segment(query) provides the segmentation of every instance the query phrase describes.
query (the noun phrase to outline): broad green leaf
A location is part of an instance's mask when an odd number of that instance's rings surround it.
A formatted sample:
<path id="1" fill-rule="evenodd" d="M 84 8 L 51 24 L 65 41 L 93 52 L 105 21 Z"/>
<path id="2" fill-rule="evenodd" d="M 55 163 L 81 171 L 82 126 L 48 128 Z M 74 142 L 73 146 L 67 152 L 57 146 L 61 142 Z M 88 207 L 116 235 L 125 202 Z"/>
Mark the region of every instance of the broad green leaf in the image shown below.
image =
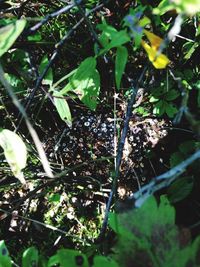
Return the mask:
<path id="1" fill-rule="evenodd" d="M 11 259 L 9 255 L 9 253 L 6 246 L 4 241 L 2 241 L 4 240 L 0 241 L 0 266 L 3 267 L 10 267 L 12 266 Z"/>
<path id="2" fill-rule="evenodd" d="M 167 191 L 167 195 L 169 200 L 171 203 L 175 203 L 182 200 L 188 196 L 191 192 L 193 187 L 193 181 L 192 177 L 182 177 L 178 179 L 170 185 Z"/>
<path id="3" fill-rule="evenodd" d="M 15 22 L 1 28 L 0 29 L 0 57 L 9 50 L 9 49 L 14 43 L 18 37 L 22 32 L 24 29 L 26 24 L 26 20 L 22 19 L 20 20 L 18 20 Z"/>
<path id="4" fill-rule="evenodd" d="M 31 247 L 27 249 L 26 249 L 23 254 L 22 259 L 22 267 L 33 267 L 38 266 L 39 257 L 38 252 L 38 251 L 35 247 Z"/>
<path id="5" fill-rule="evenodd" d="M 58 113 L 59 113 L 61 119 L 66 122 L 69 127 L 73 126 L 72 125 L 72 119 L 70 109 L 68 104 L 66 100 L 60 92 L 54 91 L 53 95 L 54 97 L 54 103 Z"/>
<path id="6" fill-rule="evenodd" d="M 53 73 L 51 68 L 50 67 L 47 73 L 43 79 L 42 82 L 42 84 L 51 86 L 53 83 Z M 49 62 L 47 55 L 45 55 L 42 59 L 39 67 L 39 71 L 40 75 L 42 74 Z"/>
<path id="7" fill-rule="evenodd" d="M 117 50 L 115 64 L 115 75 L 116 85 L 118 90 L 120 89 L 121 77 L 122 79 L 123 72 L 124 72 L 128 57 L 128 52 L 126 48 L 127 47 L 120 46 L 116 48 L 118 49 Z"/>
<path id="8" fill-rule="evenodd" d="M 117 234 L 117 243 L 114 248 L 114 259 L 116 260 L 120 267 L 133 266 L 146 266 L 148 260 L 149 266 L 154 266 L 175 267 L 175 265 L 170 263 L 177 254 L 179 250 L 178 235 L 178 231 L 175 222 L 175 209 L 170 204 L 166 196 L 161 196 L 159 206 L 156 200 L 152 195 L 143 204 L 140 208 L 136 208 L 122 213 L 110 216 L 110 223 L 111 227 Z"/>
<path id="9" fill-rule="evenodd" d="M 109 258 L 107 258 L 103 256 L 95 256 L 93 262 L 94 262 L 92 266 L 95 267 L 119 267 L 117 263 L 113 260 Z"/>
<path id="10" fill-rule="evenodd" d="M 58 264 L 59 264 L 60 267 L 80 267 L 78 266 L 85 267 L 89 267 L 88 261 L 85 255 L 77 251 L 68 249 L 61 249 L 57 251 L 56 255 L 52 256 L 49 260 L 47 267 L 52 267 Z"/>
<path id="11" fill-rule="evenodd" d="M 92 57 L 89 57 L 82 62 L 66 87 L 65 86 L 65 90 L 61 90 L 62 93 L 67 93 L 68 91 L 72 91 L 76 93 L 81 101 L 88 107 L 92 110 L 95 110 L 97 105 L 97 100 L 99 95 L 100 89 L 100 76 L 97 70 L 96 69 L 96 59 Z"/>
<path id="12" fill-rule="evenodd" d="M 25 145 L 21 138 L 15 133 L 9 130 L 5 129 L 4 129 L 0 131 L 0 146 L 3 148 L 5 157 L 15 177 L 19 179 L 20 182 L 24 184 L 25 182 L 24 176 L 22 170 L 26 166 L 27 154 L 26 146 Z"/>

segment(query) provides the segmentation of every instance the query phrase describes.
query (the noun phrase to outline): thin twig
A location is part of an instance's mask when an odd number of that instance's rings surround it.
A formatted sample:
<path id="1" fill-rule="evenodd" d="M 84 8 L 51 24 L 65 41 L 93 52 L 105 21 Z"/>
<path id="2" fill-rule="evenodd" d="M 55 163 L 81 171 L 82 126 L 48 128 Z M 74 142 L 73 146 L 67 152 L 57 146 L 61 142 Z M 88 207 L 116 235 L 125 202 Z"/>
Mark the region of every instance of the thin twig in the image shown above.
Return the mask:
<path id="1" fill-rule="evenodd" d="M 73 3 L 66 6 L 58 10 L 53 13 L 49 14 L 43 19 L 38 23 L 30 28 L 30 29 L 25 32 L 25 35 L 29 35 L 34 33 L 45 24 L 51 19 L 60 15 L 64 13 L 69 12 L 72 8 L 81 3 L 81 0 L 77 0 L 76 3 Z"/>

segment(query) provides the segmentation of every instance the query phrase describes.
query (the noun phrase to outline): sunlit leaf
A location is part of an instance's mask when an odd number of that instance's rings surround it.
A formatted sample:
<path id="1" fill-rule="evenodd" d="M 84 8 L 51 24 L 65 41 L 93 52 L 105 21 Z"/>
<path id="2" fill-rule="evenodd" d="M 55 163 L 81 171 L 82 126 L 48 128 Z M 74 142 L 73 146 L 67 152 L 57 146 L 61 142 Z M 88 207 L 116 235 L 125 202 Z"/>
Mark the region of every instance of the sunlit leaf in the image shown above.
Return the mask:
<path id="1" fill-rule="evenodd" d="M 22 19 L 20 20 L 18 20 L 15 22 L 1 28 L 0 29 L 0 57 L 6 52 L 7 52 L 9 48 L 13 45 L 15 41 L 22 32 L 24 29 L 26 24 L 26 20 Z"/>
<path id="2" fill-rule="evenodd" d="M 18 178 L 21 183 L 25 183 L 24 175 L 23 174 L 22 169 L 26 167 L 27 153 L 26 147 L 25 145 L 21 138 L 15 133 L 9 130 L 5 129 L 4 129 L 0 131 L 0 145 L 4 150 L 4 154 L 9 165 L 15 177 Z"/>
<path id="3" fill-rule="evenodd" d="M 127 47 L 119 46 L 117 49 L 115 64 L 115 75 L 116 85 L 118 90 L 120 89 L 121 77 L 122 79 L 123 72 L 124 72 L 128 57 L 128 52 L 126 48 Z"/>
<path id="4" fill-rule="evenodd" d="M 85 255 L 77 251 L 68 249 L 61 249 L 57 251 L 56 255 L 52 256 L 49 260 L 47 267 L 52 267 L 59 264 L 60 267 L 79 267 L 77 266 L 85 267 L 89 267 L 88 261 Z"/>
<path id="5" fill-rule="evenodd" d="M 54 97 L 54 103 L 58 113 L 59 113 L 61 119 L 66 122 L 69 127 L 73 126 L 72 125 L 72 119 L 70 109 L 68 104 L 66 100 L 60 92 L 54 91 L 53 95 Z"/>
<path id="6" fill-rule="evenodd" d="M 38 251 L 35 247 L 31 247 L 27 249 L 26 249 L 23 254 L 22 259 L 22 267 L 33 267 L 38 266 L 39 257 L 38 252 Z"/>
<path id="7" fill-rule="evenodd" d="M 6 246 L 4 241 L 2 241 L 4 240 L 0 241 L 0 266 L 3 267 L 10 267 L 12 266 L 11 259 L 9 255 L 9 253 Z"/>
<path id="8" fill-rule="evenodd" d="M 75 73 L 70 80 L 68 84 L 65 88 L 65 93 L 69 92 L 67 91 L 72 91 L 76 93 L 81 101 L 88 107 L 92 110 L 95 110 L 97 105 L 97 100 L 99 95 L 100 89 L 100 77 L 99 73 L 96 69 L 96 59 L 92 57 L 89 57 L 82 62 Z M 64 92 L 64 90 L 61 91 Z"/>

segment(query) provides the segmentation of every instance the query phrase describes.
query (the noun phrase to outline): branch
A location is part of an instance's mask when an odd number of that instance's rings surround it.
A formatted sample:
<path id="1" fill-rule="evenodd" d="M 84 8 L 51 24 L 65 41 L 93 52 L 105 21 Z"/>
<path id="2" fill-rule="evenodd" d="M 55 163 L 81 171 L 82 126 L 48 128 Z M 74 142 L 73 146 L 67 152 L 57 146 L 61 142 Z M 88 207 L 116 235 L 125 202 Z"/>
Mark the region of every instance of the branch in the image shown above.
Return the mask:
<path id="1" fill-rule="evenodd" d="M 41 83 L 43 79 L 47 73 L 49 69 L 53 64 L 58 55 L 60 50 L 65 43 L 71 36 L 80 25 L 85 19 L 86 18 L 81 18 L 78 23 L 75 24 L 66 34 L 55 46 L 55 49 L 49 61 L 41 75 L 37 78 L 35 86 L 32 91 L 28 98 L 28 100 L 25 106 L 25 110 L 27 110 L 28 109 L 35 94 Z M 85 16 L 87 17 L 92 13 L 101 8 L 105 5 L 103 4 L 101 4 L 99 5 L 87 12 Z M 22 121 L 22 118 L 21 118 L 18 124 L 18 129 Z"/>
<path id="2" fill-rule="evenodd" d="M 156 177 L 152 179 L 152 181 L 148 184 L 144 186 L 138 191 L 134 193 L 133 194 L 129 199 L 131 200 L 135 200 L 135 205 L 136 207 L 140 207 L 148 197 L 155 193 L 155 192 L 168 186 L 178 177 L 185 172 L 185 169 L 195 161 L 199 159 L 200 159 L 200 150 L 196 152 L 187 159 L 182 162 L 173 168 L 163 174 Z"/>

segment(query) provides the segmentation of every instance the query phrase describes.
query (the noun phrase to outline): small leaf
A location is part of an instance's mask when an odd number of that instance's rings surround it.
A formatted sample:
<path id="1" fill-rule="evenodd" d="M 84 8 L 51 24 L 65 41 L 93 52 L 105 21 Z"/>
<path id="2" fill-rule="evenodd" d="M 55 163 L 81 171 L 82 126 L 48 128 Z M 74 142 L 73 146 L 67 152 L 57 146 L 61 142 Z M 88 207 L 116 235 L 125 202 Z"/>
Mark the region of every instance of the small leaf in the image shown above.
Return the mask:
<path id="1" fill-rule="evenodd" d="M 0 266 L 5 267 L 10 267 L 12 266 L 11 259 L 9 255 L 9 253 L 6 246 L 4 241 L 2 241 L 4 240 L 0 241 Z"/>
<path id="2" fill-rule="evenodd" d="M 23 254 L 22 259 L 22 267 L 33 267 L 38 266 L 39 257 L 38 252 L 38 251 L 35 247 L 31 247 L 27 249 L 26 249 Z"/>
<path id="3" fill-rule="evenodd" d="M 9 130 L 5 129 L 4 129 L 0 131 L 0 145 L 4 150 L 4 154 L 9 165 L 15 177 L 18 178 L 21 183 L 26 183 L 23 175 L 22 170 L 26 166 L 27 154 L 26 146 L 25 145 L 21 138 L 15 133 Z"/>
<path id="4" fill-rule="evenodd" d="M 22 32 L 25 27 L 26 23 L 26 20 L 22 19 L 20 20 L 18 20 L 15 22 L 1 28 L 0 29 L 0 57 L 9 50 L 9 48 L 13 45 L 15 41 Z"/>
<path id="5" fill-rule="evenodd" d="M 128 57 L 128 52 L 126 48 L 127 47 L 120 46 L 116 48 L 118 49 L 117 50 L 115 64 L 115 75 L 116 85 L 118 90 L 120 89 L 121 77 L 122 79 L 123 72 L 124 72 Z"/>
<path id="6" fill-rule="evenodd" d="M 59 113 L 61 119 L 66 122 L 69 127 L 73 126 L 72 125 L 72 119 L 70 110 L 69 106 L 67 102 L 63 97 L 63 96 L 60 92 L 54 91 L 53 95 L 54 97 L 54 103 L 58 113 Z"/>
<path id="7" fill-rule="evenodd" d="M 171 203 L 175 203 L 182 200 L 188 196 L 191 192 L 193 187 L 193 181 L 192 177 L 182 177 L 178 179 L 170 185 L 167 191 L 167 195 L 169 200 Z"/>
<path id="8" fill-rule="evenodd" d="M 159 100 L 160 99 L 153 96 L 151 96 L 149 100 L 150 103 L 158 102 Z"/>

